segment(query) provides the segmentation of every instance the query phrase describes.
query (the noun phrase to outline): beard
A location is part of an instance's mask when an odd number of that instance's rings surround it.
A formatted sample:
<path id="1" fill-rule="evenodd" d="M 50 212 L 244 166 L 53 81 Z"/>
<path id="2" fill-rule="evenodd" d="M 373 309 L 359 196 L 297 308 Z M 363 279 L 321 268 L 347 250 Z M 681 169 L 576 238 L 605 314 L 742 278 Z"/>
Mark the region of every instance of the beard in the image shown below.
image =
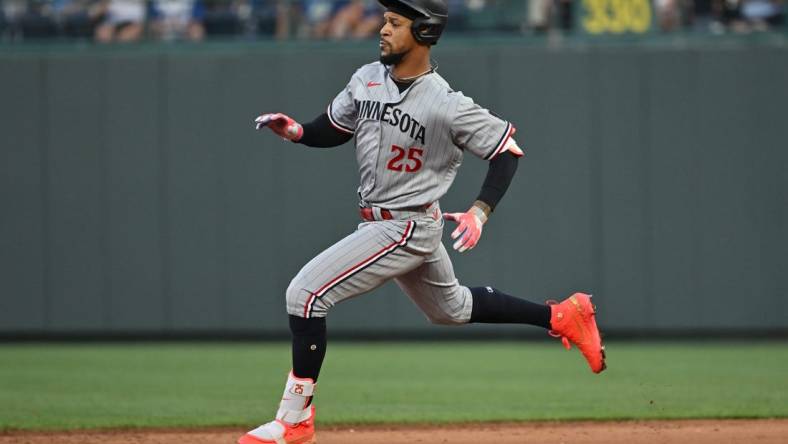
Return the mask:
<path id="1" fill-rule="evenodd" d="M 395 66 L 401 62 L 404 58 L 407 53 L 408 52 L 394 53 L 390 53 L 386 55 L 380 54 L 380 62 L 385 65 L 390 66 Z"/>

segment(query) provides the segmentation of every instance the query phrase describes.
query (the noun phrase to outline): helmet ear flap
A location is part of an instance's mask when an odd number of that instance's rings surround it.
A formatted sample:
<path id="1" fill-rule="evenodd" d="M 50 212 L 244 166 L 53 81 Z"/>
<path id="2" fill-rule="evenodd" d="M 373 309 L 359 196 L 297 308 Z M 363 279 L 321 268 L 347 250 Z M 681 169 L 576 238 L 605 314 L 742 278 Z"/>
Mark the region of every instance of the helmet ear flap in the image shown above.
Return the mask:
<path id="1" fill-rule="evenodd" d="M 433 45 L 437 43 L 448 21 L 448 7 L 447 0 L 378 0 L 378 2 L 388 10 L 396 12 L 413 20 L 411 28 L 411 32 L 415 40 L 419 43 L 427 45 Z"/>
<path id="2" fill-rule="evenodd" d="M 412 33 L 416 41 L 420 43 L 427 43 L 424 41 L 424 37 L 429 31 L 429 25 L 425 23 L 425 18 L 414 18 L 413 22 L 411 27 Z"/>
<path id="3" fill-rule="evenodd" d="M 441 34 L 443 26 L 439 23 L 434 23 L 434 19 L 423 17 L 425 18 L 420 17 L 413 20 L 413 23 L 411 27 L 412 33 L 416 41 L 423 44 L 432 45 L 436 44 Z"/>

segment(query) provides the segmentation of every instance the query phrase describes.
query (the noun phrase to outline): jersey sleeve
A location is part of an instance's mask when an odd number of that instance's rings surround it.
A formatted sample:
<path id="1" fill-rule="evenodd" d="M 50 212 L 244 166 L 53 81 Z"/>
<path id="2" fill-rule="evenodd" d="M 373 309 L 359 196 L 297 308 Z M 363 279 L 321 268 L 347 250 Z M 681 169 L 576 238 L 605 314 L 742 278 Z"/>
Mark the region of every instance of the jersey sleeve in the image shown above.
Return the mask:
<path id="1" fill-rule="evenodd" d="M 333 100 L 328 107 L 327 112 L 331 125 L 339 131 L 350 134 L 354 134 L 355 130 L 357 114 L 356 104 L 353 98 L 352 91 L 352 86 L 355 76 L 354 75 L 350 82 Z"/>
<path id="2" fill-rule="evenodd" d="M 478 105 L 470 98 L 457 92 L 458 96 L 456 110 L 450 123 L 452 140 L 460 148 L 471 152 L 482 159 L 491 160 L 503 151 L 506 143 L 514 131 L 514 127 L 508 122 L 493 114 L 488 110 Z"/>

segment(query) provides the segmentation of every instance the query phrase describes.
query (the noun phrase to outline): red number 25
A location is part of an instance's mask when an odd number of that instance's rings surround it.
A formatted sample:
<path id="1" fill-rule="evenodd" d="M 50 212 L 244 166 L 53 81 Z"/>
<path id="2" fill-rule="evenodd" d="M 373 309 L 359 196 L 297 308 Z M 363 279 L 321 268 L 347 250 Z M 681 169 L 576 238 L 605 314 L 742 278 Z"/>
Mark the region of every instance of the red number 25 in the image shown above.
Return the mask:
<path id="1" fill-rule="evenodd" d="M 407 151 L 403 148 L 396 145 L 392 145 L 391 150 L 394 156 L 387 164 L 387 169 L 394 171 L 403 171 L 403 167 L 405 172 L 417 172 L 422 166 L 421 158 L 423 154 L 423 149 L 414 147 L 410 147 Z M 404 161 L 406 154 L 408 161 Z"/>

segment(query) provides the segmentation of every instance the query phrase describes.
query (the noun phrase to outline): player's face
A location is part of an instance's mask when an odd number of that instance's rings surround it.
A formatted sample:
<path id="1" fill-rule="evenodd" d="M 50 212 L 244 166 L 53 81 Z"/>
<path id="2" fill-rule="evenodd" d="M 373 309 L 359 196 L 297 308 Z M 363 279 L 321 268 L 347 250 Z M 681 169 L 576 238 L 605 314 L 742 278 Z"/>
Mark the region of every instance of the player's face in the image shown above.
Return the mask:
<path id="1" fill-rule="evenodd" d="M 396 65 L 404 56 L 416 43 L 411 33 L 412 20 L 393 12 L 387 11 L 384 15 L 384 24 L 380 32 L 380 56 L 381 62 L 387 65 Z"/>

